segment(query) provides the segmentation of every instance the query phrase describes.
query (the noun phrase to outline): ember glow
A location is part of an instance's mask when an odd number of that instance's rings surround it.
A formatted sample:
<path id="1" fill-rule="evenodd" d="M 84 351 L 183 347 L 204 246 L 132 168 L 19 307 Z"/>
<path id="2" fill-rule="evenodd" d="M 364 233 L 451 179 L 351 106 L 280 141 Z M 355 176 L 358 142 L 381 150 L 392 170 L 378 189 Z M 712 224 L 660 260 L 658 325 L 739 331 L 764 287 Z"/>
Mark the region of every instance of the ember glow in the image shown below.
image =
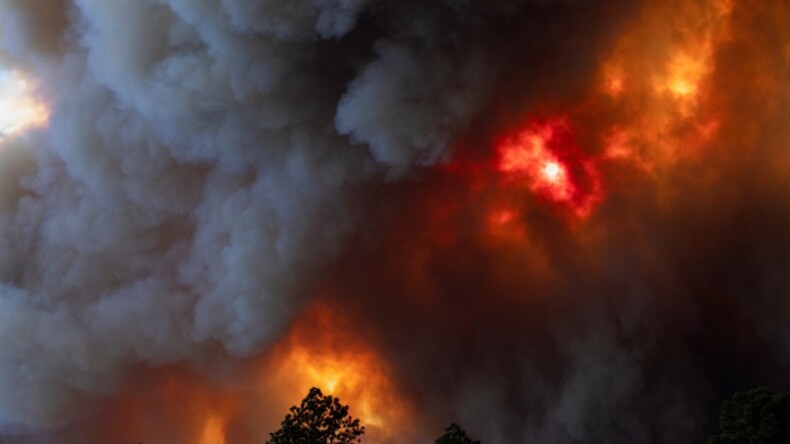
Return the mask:
<path id="1" fill-rule="evenodd" d="M 458 2 L 184 1 L 0 0 L 0 83 L 0 441 L 10 444 L 157 443 L 240 444 L 263 443 L 312 386 L 339 398 L 366 427 L 364 444 L 430 443 L 453 421 L 486 444 L 593 442 L 703 442 L 717 428 L 719 407 L 734 391 L 762 385 L 785 388 L 790 367 L 790 129 L 790 3 L 783 0 L 649 0 Z"/>

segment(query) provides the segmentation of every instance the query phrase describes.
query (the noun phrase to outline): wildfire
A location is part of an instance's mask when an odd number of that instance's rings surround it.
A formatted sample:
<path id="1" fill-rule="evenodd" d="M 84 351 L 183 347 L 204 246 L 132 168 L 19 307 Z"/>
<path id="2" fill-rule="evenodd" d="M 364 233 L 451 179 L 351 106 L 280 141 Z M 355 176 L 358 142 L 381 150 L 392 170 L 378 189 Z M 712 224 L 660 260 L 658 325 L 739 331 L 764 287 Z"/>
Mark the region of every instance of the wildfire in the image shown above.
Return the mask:
<path id="1" fill-rule="evenodd" d="M 505 135 L 495 147 L 497 172 L 503 179 L 489 195 L 490 201 L 486 219 L 487 231 L 496 236 L 516 240 L 524 236 L 524 219 L 519 216 L 526 206 L 517 201 L 525 197 L 521 190 L 526 189 L 541 201 L 568 208 L 579 218 L 585 218 L 603 198 L 605 180 L 599 172 L 613 163 L 626 163 L 638 170 L 651 175 L 662 174 L 682 159 L 691 159 L 716 137 L 721 118 L 709 105 L 714 94 L 708 82 L 715 71 L 715 51 L 729 36 L 729 22 L 734 3 L 729 0 L 695 0 L 688 2 L 672 1 L 669 7 L 676 12 L 670 17 L 666 15 L 667 2 L 647 1 L 641 12 L 616 42 L 610 55 L 601 60 L 599 67 L 600 89 L 591 92 L 586 99 L 549 119 L 529 117 L 523 127 Z M 577 128 L 585 135 L 582 146 L 578 143 L 574 133 Z M 607 116 L 604 121 L 598 117 L 602 114 Z"/>
<path id="2" fill-rule="evenodd" d="M 564 120 L 558 119 L 546 122 L 534 122 L 514 138 L 506 140 L 499 148 L 500 155 L 498 169 L 516 182 L 523 181 L 531 191 L 549 201 L 567 204 L 581 217 L 589 214 L 593 203 L 598 200 L 599 186 L 595 167 L 581 152 L 573 140 L 573 135 L 569 126 Z"/>
<path id="3" fill-rule="evenodd" d="M 699 89 L 701 80 L 706 73 L 706 66 L 704 62 L 709 58 L 709 54 L 701 54 L 702 58 L 696 58 L 688 54 L 680 53 L 669 63 L 669 75 L 665 85 L 659 85 L 658 90 L 667 89 L 676 96 L 680 98 L 689 98 L 695 96 Z"/>
<path id="4" fill-rule="evenodd" d="M 90 427 L 83 442 L 190 442 L 200 444 L 225 444 L 229 442 L 244 444 L 260 442 L 261 432 L 250 433 L 245 427 L 239 430 L 246 399 L 236 391 L 222 384 L 215 384 L 184 368 L 178 367 L 166 367 L 157 369 L 151 369 L 138 376 L 134 384 L 124 389 L 97 420 L 104 427 Z M 228 432 L 231 425 L 238 429 L 234 432 Z"/>
<path id="5" fill-rule="evenodd" d="M 515 211 L 511 209 L 499 209 L 492 212 L 489 216 L 489 220 L 491 224 L 498 226 L 502 226 L 510 223 L 515 220 L 517 215 Z"/>
<path id="6" fill-rule="evenodd" d="M 500 167 L 503 172 L 526 178 L 531 189 L 549 199 L 556 201 L 568 201 L 573 196 L 575 189 L 574 185 L 570 180 L 566 169 L 551 146 L 555 140 L 555 133 L 562 123 L 552 123 L 550 124 L 531 127 L 523 132 L 513 140 L 503 145 Z"/>
<path id="7" fill-rule="evenodd" d="M 558 184 L 562 183 L 567 182 L 567 172 L 563 166 L 557 162 L 551 161 L 546 162 L 541 171 L 543 177 L 545 181 L 554 184 Z"/>
<path id="8" fill-rule="evenodd" d="M 716 49 L 731 36 L 729 26 L 734 3 L 729 0 L 695 0 L 691 1 L 646 2 L 641 13 L 629 29 L 619 39 L 608 59 L 603 62 L 600 75 L 602 92 L 615 100 L 613 113 L 619 116 L 607 133 L 601 136 L 609 142 L 608 154 L 619 159 L 631 160 L 652 170 L 656 166 L 667 167 L 695 152 L 703 145 L 699 141 L 709 140 L 717 118 L 707 107 L 716 91 L 711 90 L 709 81 L 716 69 L 715 60 Z M 670 17 L 666 13 L 667 7 L 673 11 Z"/>
<path id="9" fill-rule="evenodd" d="M 494 207 L 487 213 L 487 231 L 498 240 L 506 240 L 510 242 L 517 240 L 524 240 L 526 236 L 525 228 L 522 223 L 519 213 L 515 208 L 509 207 Z"/>
<path id="10" fill-rule="evenodd" d="M 33 96 L 31 89 L 30 81 L 18 73 L 0 71 L 0 139 L 33 127 L 46 125 L 49 118 L 49 111 L 45 105 Z"/>
<path id="11" fill-rule="evenodd" d="M 221 416 L 215 415 L 211 415 L 206 419 L 199 442 L 199 444 L 226 444 L 224 425 L 224 420 Z"/>
<path id="12" fill-rule="evenodd" d="M 262 393 L 276 393 L 283 406 L 282 412 L 287 411 L 286 405 L 297 403 L 312 387 L 320 387 L 325 393 L 338 397 L 342 403 L 351 405 L 351 414 L 359 419 L 367 429 L 366 436 L 374 441 L 388 438 L 395 433 L 395 426 L 407 420 L 408 410 L 399 397 L 395 387 L 389 378 L 387 365 L 373 350 L 367 347 L 335 311 L 323 305 L 316 305 L 310 309 L 294 327 L 286 338 L 278 344 L 262 372 Z"/>
<path id="13" fill-rule="evenodd" d="M 312 387 L 320 387 L 324 393 L 338 397 L 342 403 L 350 406 L 350 414 L 359 419 L 366 428 L 366 442 L 390 442 L 394 436 L 402 436 L 404 432 L 398 427 L 411 421 L 408 409 L 390 378 L 387 363 L 367 346 L 337 312 L 322 304 L 316 304 L 307 311 L 280 342 L 268 354 L 248 360 L 240 370 L 238 384 L 214 385 L 181 368 L 166 368 L 157 370 L 134 390 L 121 396 L 114 409 L 108 409 L 115 433 L 131 442 L 194 442 L 198 444 L 214 444 L 263 442 L 278 426 L 290 407 L 299 403 Z M 157 411 L 179 426 L 169 425 L 167 430 L 179 438 L 169 441 L 157 416 Z M 250 388 L 250 380 L 243 375 L 255 375 L 254 388 Z M 155 409 L 153 419 L 149 421 L 147 409 Z M 104 442 L 99 437 L 94 442 Z"/>
<path id="14" fill-rule="evenodd" d="M 522 294 L 522 275 L 547 276 L 567 258 L 542 253 L 564 253 L 571 241 L 558 234 L 557 248 L 550 237 L 564 228 L 566 220 L 604 232 L 611 220 L 590 216 L 607 195 L 616 195 L 617 172 L 625 171 L 621 184 L 642 175 L 659 187 L 672 186 L 673 169 L 695 160 L 694 154 L 707 153 L 727 120 L 717 113 L 715 84 L 717 48 L 728 39 L 734 0 L 649 0 L 600 62 L 582 100 L 559 110 L 527 109 L 516 127 L 494 128 L 496 141 L 468 169 L 458 161 L 444 169 L 454 175 L 447 190 L 434 191 L 439 197 L 431 201 L 430 181 L 413 185 L 432 204 L 418 207 L 423 211 L 402 212 L 403 218 L 415 220 L 403 236 L 417 238 L 414 255 L 387 270 L 416 282 L 414 292 L 404 291 L 404 301 L 415 295 L 430 302 L 439 267 L 429 267 L 436 249 L 449 251 L 441 265 L 454 261 L 456 250 L 467 254 L 469 264 L 498 267 L 491 282 L 514 282 L 512 293 Z M 113 432 L 131 441 L 158 435 L 158 414 L 177 425 L 167 424 L 181 440 L 203 444 L 262 442 L 294 404 L 298 404 L 312 386 L 339 398 L 367 428 L 366 443 L 391 442 L 418 417 L 400 390 L 385 355 L 335 307 L 321 301 L 320 295 L 273 346 L 240 364 L 247 373 L 238 390 L 215 387 L 181 368 L 160 370 L 155 383 L 140 393 L 122 393 L 117 406 L 119 421 Z M 0 73 L 0 139 L 48 123 L 50 110 L 35 95 L 30 81 L 18 73 Z M 631 207 L 612 198 L 613 205 L 601 211 Z M 469 309 L 463 320 L 473 324 L 477 313 Z M 545 293 L 529 287 L 530 297 L 541 298 Z M 453 269 L 444 273 L 454 278 L 463 274 Z M 575 279 L 577 275 L 556 273 L 564 279 Z M 146 409 L 150 406 L 161 406 L 151 414 Z M 419 229 L 425 237 L 410 236 Z M 628 271 L 628 261 L 622 260 L 622 269 Z"/>

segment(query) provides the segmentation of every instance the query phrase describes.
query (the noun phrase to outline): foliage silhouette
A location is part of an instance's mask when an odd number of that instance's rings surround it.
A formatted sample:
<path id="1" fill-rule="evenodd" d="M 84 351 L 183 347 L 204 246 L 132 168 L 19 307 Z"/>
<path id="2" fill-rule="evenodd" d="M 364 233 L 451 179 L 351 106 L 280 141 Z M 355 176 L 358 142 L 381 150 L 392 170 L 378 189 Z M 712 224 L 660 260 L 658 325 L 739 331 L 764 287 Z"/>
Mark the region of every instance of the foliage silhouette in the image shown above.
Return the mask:
<path id="1" fill-rule="evenodd" d="M 313 387 L 299 406 L 292 406 L 282 423 L 280 429 L 270 434 L 270 439 L 266 444 L 348 444 L 359 442 L 365 430 L 358 419 L 349 416 L 349 407 L 341 404 L 338 398 L 327 395 L 323 395 L 320 389 Z"/>
<path id="2" fill-rule="evenodd" d="M 439 438 L 435 441 L 435 444 L 480 444 L 480 441 L 473 440 L 468 437 L 466 433 L 459 425 L 453 423 L 445 429 L 445 433 Z"/>
<path id="3" fill-rule="evenodd" d="M 737 392 L 732 399 L 725 402 L 721 408 L 720 419 L 720 433 L 710 438 L 707 444 L 771 444 L 790 443 L 790 392 L 786 390 L 774 392 L 767 388 L 761 387 L 745 391 Z"/>

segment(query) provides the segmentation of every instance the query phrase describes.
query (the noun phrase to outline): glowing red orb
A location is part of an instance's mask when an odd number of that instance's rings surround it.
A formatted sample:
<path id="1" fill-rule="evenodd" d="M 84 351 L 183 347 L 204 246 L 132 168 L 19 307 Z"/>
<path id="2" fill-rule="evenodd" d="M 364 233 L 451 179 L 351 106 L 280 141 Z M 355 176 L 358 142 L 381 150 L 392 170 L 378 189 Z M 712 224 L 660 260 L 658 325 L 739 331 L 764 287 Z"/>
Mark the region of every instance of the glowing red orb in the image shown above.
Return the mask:
<path id="1" fill-rule="evenodd" d="M 515 182 L 524 184 L 533 192 L 542 198 L 553 202 L 566 203 L 582 215 L 588 214 L 593 202 L 597 201 L 600 189 L 597 173 L 591 161 L 585 157 L 576 145 L 569 126 L 563 119 L 545 122 L 534 122 L 515 136 L 505 140 L 499 147 L 499 158 L 498 169 Z"/>

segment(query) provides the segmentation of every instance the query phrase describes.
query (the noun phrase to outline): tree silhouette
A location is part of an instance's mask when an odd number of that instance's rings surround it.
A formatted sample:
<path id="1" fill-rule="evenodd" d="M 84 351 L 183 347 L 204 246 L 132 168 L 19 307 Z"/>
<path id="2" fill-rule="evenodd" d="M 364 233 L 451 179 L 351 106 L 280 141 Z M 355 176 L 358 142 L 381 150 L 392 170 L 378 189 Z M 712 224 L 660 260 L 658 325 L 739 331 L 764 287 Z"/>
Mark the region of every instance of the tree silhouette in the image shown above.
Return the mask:
<path id="1" fill-rule="evenodd" d="M 359 442 L 365 430 L 359 420 L 348 415 L 349 407 L 342 405 L 338 399 L 329 395 L 323 395 L 320 389 L 313 387 L 299 406 L 292 406 L 282 423 L 280 429 L 270 434 L 270 439 L 266 444 L 347 444 Z"/>
<path id="2" fill-rule="evenodd" d="M 460 428 L 461 427 L 453 422 L 450 426 L 445 429 L 445 433 L 439 438 L 435 442 L 435 444 L 480 444 L 480 441 L 473 440 L 469 438 L 464 430 Z"/>
<path id="3" fill-rule="evenodd" d="M 790 392 L 783 390 L 776 392 L 764 387 L 736 393 L 732 399 L 725 402 L 721 408 L 720 421 L 720 433 L 710 438 L 707 444 L 771 444 L 790 443 Z"/>

